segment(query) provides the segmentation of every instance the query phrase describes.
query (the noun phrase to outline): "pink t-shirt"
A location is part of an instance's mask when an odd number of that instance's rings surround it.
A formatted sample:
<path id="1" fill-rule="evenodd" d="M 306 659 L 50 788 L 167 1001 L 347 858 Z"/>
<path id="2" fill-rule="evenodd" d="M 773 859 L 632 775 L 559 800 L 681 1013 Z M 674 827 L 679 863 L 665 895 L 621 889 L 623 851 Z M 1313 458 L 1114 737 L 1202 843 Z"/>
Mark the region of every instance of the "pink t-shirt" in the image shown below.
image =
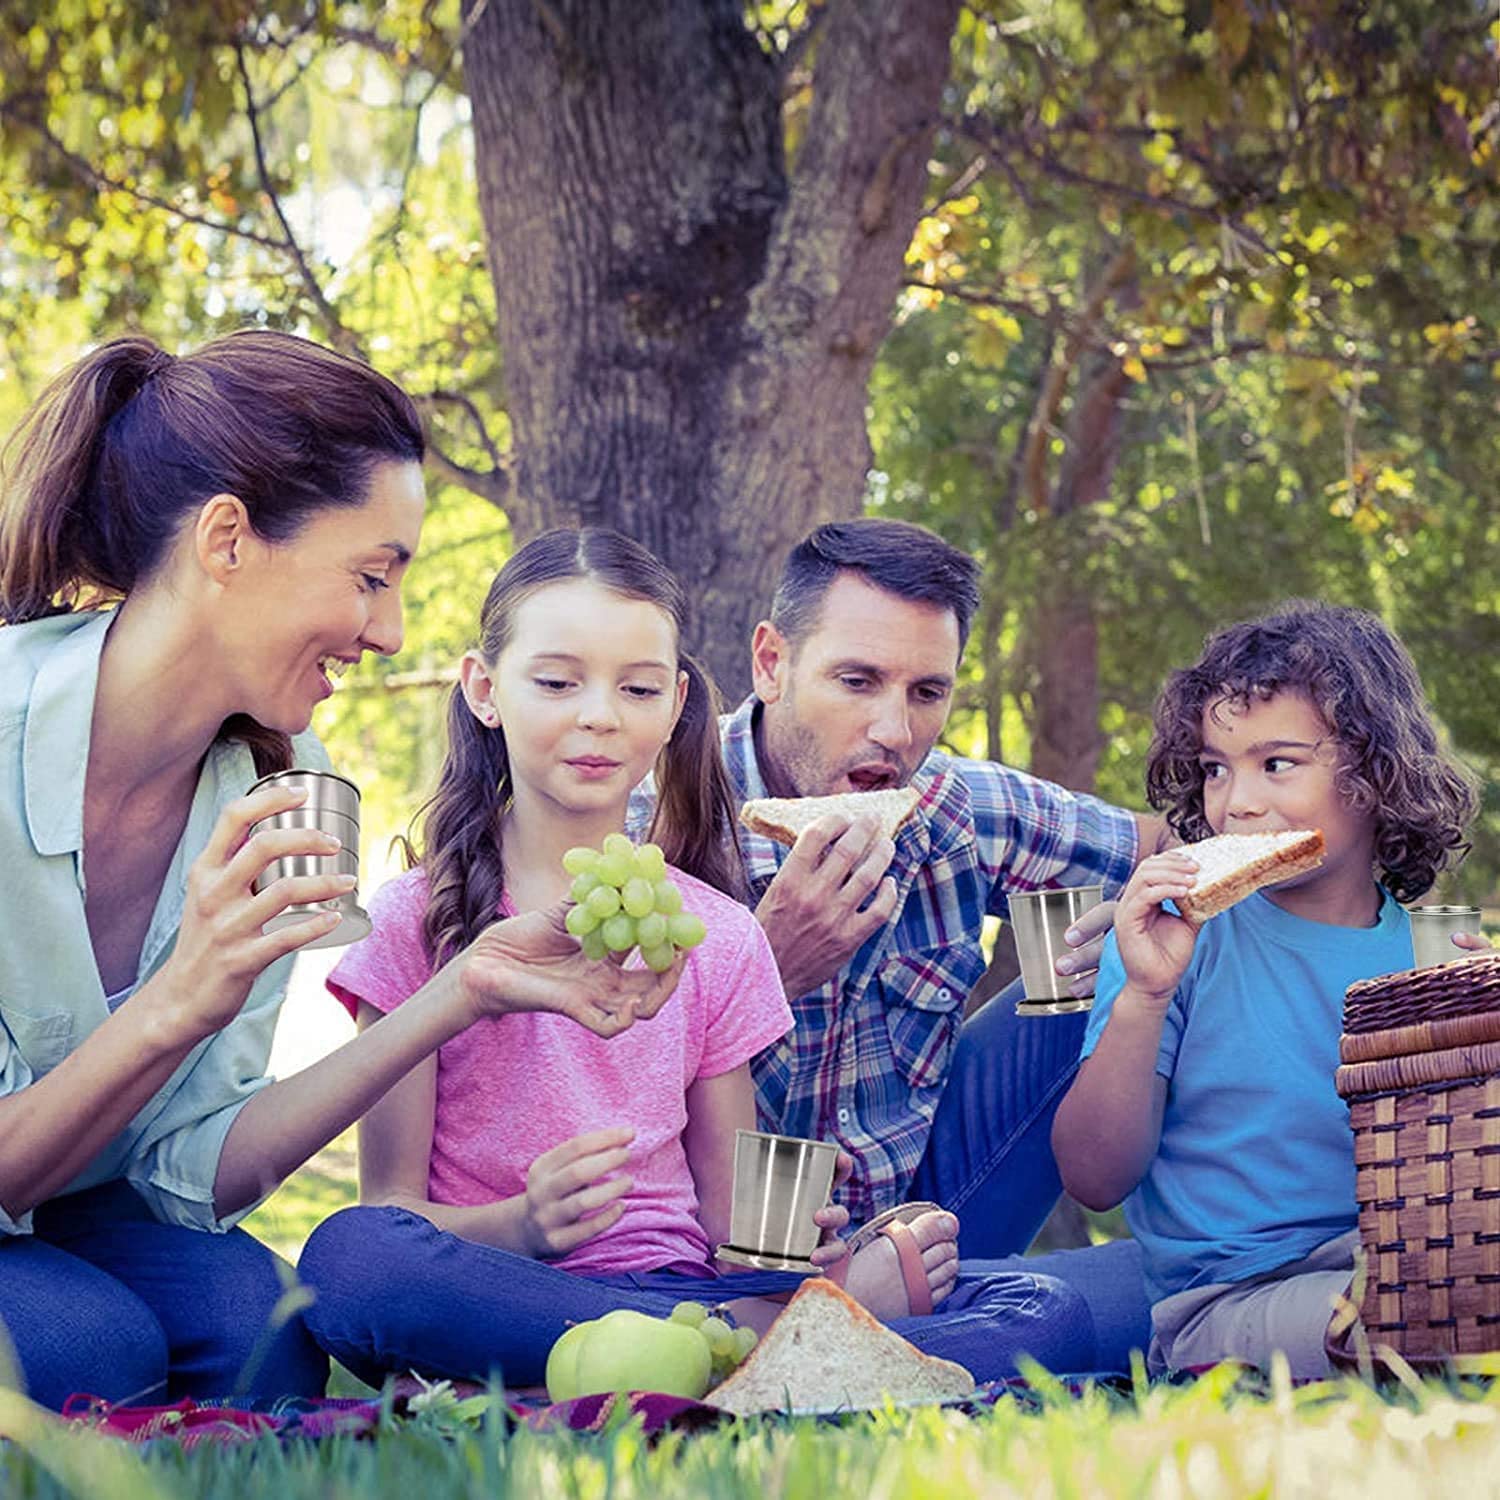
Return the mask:
<path id="1" fill-rule="evenodd" d="M 669 1269 L 705 1271 L 712 1260 L 682 1139 L 687 1123 L 685 1093 L 696 1080 L 729 1072 L 790 1031 L 793 1021 L 770 946 L 754 916 L 735 900 L 674 869 L 686 910 L 703 918 L 708 936 L 690 955 L 677 988 L 658 1014 L 612 1039 L 601 1039 L 564 1015 L 524 1013 L 478 1021 L 439 1049 L 428 1197 L 436 1203 L 476 1205 L 524 1194 L 527 1169 L 535 1158 L 571 1137 L 601 1128 L 630 1124 L 637 1131 L 625 1170 L 635 1179 L 616 1224 L 553 1263 L 578 1274 Z M 420 933 L 429 885 L 420 867 L 384 885 L 370 903 L 372 934 L 349 949 L 328 978 L 328 988 L 352 1013 L 361 999 L 388 1013 L 426 983 L 432 971 Z"/>

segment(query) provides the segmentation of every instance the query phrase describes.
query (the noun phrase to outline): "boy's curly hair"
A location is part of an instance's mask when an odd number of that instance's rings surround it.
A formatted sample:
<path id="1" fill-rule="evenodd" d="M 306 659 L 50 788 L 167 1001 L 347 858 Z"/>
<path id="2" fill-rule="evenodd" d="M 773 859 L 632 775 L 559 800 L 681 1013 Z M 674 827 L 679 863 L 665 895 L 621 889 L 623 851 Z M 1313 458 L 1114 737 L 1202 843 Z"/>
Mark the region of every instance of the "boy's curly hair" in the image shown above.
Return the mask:
<path id="1" fill-rule="evenodd" d="M 1377 876 L 1398 900 L 1409 901 L 1425 895 L 1442 869 L 1470 848 L 1464 834 L 1479 805 L 1473 779 L 1442 750 L 1414 662 L 1404 645 L 1378 617 L 1364 610 L 1294 599 L 1262 618 L 1229 626 L 1211 636 L 1197 665 L 1172 673 L 1155 707 L 1155 733 L 1147 764 L 1147 796 L 1181 838 L 1192 842 L 1213 833 L 1205 819 L 1201 762 L 1203 710 L 1223 700 L 1239 706 L 1287 690 L 1301 692 L 1319 710 L 1339 748 L 1338 791 L 1355 810 L 1374 814 Z"/>

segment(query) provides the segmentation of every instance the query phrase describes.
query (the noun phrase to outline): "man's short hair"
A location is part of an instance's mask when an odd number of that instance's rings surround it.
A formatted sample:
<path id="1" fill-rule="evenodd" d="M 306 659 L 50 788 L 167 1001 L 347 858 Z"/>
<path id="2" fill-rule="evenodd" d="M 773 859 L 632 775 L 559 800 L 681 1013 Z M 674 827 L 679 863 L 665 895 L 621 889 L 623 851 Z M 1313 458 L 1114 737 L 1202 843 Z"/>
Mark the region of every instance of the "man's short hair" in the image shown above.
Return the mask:
<path id="1" fill-rule="evenodd" d="M 974 559 L 921 525 L 887 519 L 859 519 L 821 524 L 796 545 L 789 555 L 772 602 L 770 621 L 794 647 L 813 629 L 828 590 L 840 571 L 857 571 L 867 582 L 900 598 L 951 610 L 956 618 L 962 652 L 979 599 L 979 566 Z"/>

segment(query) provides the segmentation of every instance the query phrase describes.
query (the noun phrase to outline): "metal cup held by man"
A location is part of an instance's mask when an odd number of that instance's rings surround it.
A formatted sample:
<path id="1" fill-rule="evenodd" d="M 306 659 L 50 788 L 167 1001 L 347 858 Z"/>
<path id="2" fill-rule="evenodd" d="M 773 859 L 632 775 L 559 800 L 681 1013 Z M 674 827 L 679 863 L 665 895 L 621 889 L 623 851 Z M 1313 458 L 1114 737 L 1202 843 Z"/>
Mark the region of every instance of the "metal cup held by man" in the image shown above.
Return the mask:
<path id="1" fill-rule="evenodd" d="M 1018 1015 L 1047 1016 L 1088 1010 L 1092 1003 L 1091 997 L 1079 998 L 1069 991 L 1070 978 L 1058 974 L 1055 967 L 1057 959 L 1072 951 L 1064 940 L 1064 933 L 1088 910 L 1103 900 L 1104 888 L 1101 884 L 1072 888 L 1007 893 L 1007 903 L 1021 966 L 1025 997 L 1015 1008 Z"/>
<path id="2" fill-rule="evenodd" d="M 251 836 L 263 829 L 315 828 L 340 840 L 341 848 L 331 855 L 292 855 L 275 860 L 255 880 L 252 888 L 257 894 L 284 876 L 347 874 L 359 877 L 359 788 L 351 781 L 330 771 L 291 769 L 260 778 L 250 791 L 272 784 L 307 791 L 305 803 L 257 821 L 250 829 Z M 327 910 L 338 911 L 341 920 L 330 932 L 304 945 L 305 950 L 346 945 L 369 935 L 371 920 L 358 903 L 357 888 L 330 900 L 293 904 L 266 923 L 263 930 L 269 933 Z"/>

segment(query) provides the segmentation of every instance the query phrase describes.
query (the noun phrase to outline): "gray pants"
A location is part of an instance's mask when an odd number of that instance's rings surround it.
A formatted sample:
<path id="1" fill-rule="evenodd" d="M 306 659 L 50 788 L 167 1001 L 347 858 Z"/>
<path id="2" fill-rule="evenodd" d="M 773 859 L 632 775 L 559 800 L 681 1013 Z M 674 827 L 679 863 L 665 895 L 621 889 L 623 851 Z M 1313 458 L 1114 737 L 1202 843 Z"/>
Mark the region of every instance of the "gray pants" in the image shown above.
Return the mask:
<path id="1" fill-rule="evenodd" d="M 1336 1302 L 1348 1294 L 1359 1237 L 1355 1229 L 1322 1244 L 1306 1257 L 1244 1282 L 1210 1284 L 1180 1292 L 1153 1305 L 1148 1371 L 1156 1375 L 1237 1358 L 1267 1370 L 1273 1350 L 1286 1355 L 1293 1379 L 1317 1379 L 1332 1373 L 1323 1342 Z"/>

